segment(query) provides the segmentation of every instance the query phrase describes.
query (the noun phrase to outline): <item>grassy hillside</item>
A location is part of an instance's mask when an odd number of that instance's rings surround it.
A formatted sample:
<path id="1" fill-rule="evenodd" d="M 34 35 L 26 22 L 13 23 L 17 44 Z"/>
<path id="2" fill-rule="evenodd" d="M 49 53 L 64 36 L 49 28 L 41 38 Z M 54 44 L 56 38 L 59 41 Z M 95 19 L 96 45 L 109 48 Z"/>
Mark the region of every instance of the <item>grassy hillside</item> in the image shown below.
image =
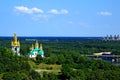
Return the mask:
<path id="1" fill-rule="evenodd" d="M 49 73 L 53 73 L 57 74 L 61 72 L 61 65 L 55 64 L 48 64 L 42 63 L 38 64 L 38 65 L 33 62 L 34 61 L 29 61 L 29 63 L 32 69 L 33 69 L 40 73 L 46 72 Z"/>

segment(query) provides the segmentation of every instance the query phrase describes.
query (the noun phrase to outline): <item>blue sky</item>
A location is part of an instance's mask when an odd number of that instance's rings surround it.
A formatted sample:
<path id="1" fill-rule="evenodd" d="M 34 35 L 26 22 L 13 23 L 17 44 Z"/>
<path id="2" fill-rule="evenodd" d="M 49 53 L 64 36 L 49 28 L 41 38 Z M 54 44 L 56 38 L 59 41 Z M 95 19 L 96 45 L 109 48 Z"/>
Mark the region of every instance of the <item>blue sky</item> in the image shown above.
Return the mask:
<path id="1" fill-rule="evenodd" d="M 120 0 L 0 0 L 0 36 L 13 36 L 14 31 L 19 36 L 66 36 L 81 37 L 100 36 L 113 35 L 120 34 L 120 9 L 119 11 L 120 5 Z"/>

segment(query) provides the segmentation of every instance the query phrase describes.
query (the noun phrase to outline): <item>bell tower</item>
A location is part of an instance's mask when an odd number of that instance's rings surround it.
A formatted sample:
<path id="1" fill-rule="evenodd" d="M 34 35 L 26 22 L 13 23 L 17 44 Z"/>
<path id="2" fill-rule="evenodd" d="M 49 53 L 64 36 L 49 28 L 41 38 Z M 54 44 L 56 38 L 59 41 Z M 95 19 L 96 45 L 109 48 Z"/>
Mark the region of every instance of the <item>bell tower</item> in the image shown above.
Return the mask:
<path id="1" fill-rule="evenodd" d="M 20 55 L 20 43 L 17 39 L 16 33 L 14 33 L 14 38 L 12 42 L 11 41 L 12 50 L 15 54 Z"/>

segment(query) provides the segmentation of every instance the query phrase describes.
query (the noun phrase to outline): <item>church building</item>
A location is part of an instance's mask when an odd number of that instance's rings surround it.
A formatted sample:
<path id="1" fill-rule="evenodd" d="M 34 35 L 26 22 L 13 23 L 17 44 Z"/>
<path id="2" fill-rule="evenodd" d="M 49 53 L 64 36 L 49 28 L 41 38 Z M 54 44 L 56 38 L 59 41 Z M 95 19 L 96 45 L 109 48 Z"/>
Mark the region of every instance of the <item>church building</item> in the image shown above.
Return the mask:
<path id="1" fill-rule="evenodd" d="M 39 47 L 39 45 L 37 39 L 34 47 L 33 43 L 32 46 L 30 48 L 29 57 L 32 58 L 36 58 L 38 56 L 36 55 L 41 55 L 41 57 L 44 57 L 44 52 L 42 46 L 42 45 L 41 43 Z"/>
<path id="2" fill-rule="evenodd" d="M 17 39 L 16 33 L 14 33 L 14 38 L 12 42 L 11 41 L 12 50 L 14 53 L 20 56 L 20 43 Z"/>

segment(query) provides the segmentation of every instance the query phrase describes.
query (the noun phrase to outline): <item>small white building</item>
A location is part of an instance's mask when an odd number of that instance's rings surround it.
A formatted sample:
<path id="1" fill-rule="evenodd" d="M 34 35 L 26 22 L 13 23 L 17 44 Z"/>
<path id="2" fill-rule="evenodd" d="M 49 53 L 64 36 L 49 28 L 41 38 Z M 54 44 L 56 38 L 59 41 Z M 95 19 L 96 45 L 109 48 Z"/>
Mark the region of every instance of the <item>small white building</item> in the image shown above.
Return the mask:
<path id="1" fill-rule="evenodd" d="M 42 44 L 40 44 L 40 48 L 38 42 L 36 39 L 35 47 L 32 43 L 32 46 L 30 48 L 29 57 L 32 58 L 36 58 L 38 56 L 36 55 L 41 55 L 41 57 L 44 57 L 44 52 L 42 46 Z"/>
<path id="2" fill-rule="evenodd" d="M 20 43 L 17 39 L 16 33 L 14 33 L 14 38 L 12 42 L 11 41 L 12 50 L 15 54 L 20 55 Z"/>

